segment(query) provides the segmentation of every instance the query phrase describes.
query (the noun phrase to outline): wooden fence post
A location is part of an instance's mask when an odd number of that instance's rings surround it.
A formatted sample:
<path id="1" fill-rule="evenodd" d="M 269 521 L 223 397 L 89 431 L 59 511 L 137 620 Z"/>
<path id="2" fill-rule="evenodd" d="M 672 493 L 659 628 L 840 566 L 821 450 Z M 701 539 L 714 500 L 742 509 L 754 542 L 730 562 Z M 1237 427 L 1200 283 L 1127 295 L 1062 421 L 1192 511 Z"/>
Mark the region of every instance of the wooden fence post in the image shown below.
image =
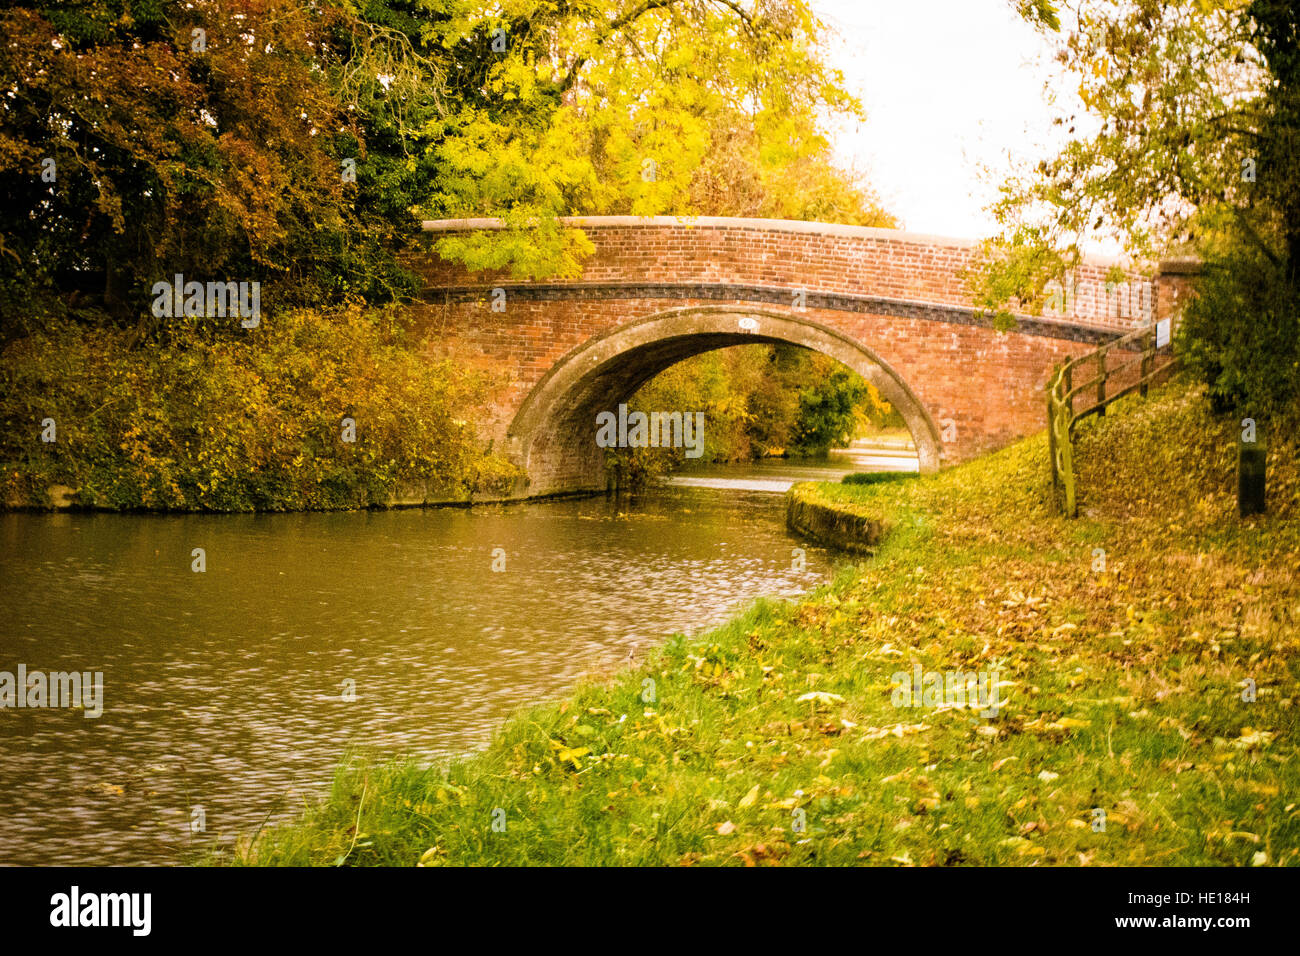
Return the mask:
<path id="1" fill-rule="evenodd" d="M 1139 393 L 1140 397 L 1147 398 L 1148 388 L 1147 378 L 1153 353 L 1154 333 L 1154 328 L 1149 337 L 1143 338 Z"/>
<path id="2" fill-rule="evenodd" d="M 1106 412 L 1105 404 L 1106 388 L 1106 360 L 1107 350 L 1104 346 L 1096 352 L 1097 360 L 1098 377 L 1097 388 L 1097 401 L 1100 406 L 1098 413 L 1100 416 L 1104 416 Z"/>
<path id="3" fill-rule="evenodd" d="M 1069 518 L 1074 518 L 1077 514 L 1076 484 L 1073 463 L 1073 451 L 1069 420 L 1069 414 L 1062 416 L 1061 454 L 1062 462 L 1062 477 L 1064 488 L 1064 515 Z"/>
<path id="4" fill-rule="evenodd" d="M 1053 391 L 1060 369 L 1059 365 L 1054 365 L 1052 374 L 1049 378 L 1047 389 L 1047 413 L 1049 454 L 1051 466 L 1053 505 L 1057 508 L 1061 508 L 1060 497 L 1061 483 L 1058 467 L 1056 433 L 1056 422 L 1057 416 Z"/>
<path id="5" fill-rule="evenodd" d="M 1265 444 L 1254 432 L 1252 422 L 1251 441 L 1239 440 L 1238 481 L 1238 499 L 1239 513 L 1241 517 L 1264 513 L 1266 509 L 1266 488 L 1265 473 L 1266 453 Z"/>

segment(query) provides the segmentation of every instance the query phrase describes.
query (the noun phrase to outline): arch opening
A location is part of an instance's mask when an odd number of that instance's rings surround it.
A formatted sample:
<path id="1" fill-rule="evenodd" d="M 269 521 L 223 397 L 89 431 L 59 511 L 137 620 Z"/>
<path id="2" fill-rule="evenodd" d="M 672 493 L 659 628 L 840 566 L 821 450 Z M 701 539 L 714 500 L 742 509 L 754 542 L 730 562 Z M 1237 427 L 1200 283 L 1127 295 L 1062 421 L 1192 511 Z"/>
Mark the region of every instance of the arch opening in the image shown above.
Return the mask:
<path id="1" fill-rule="evenodd" d="M 897 409 L 912 435 L 921 473 L 936 472 L 943 458 L 942 442 L 931 416 L 901 377 L 875 353 L 842 333 L 796 315 L 771 310 L 732 306 L 670 309 L 615 328 L 584 343 L 563 357 L 529 393 L 507 432 L 507 451 L 531 478 L 527 493 L 533 496 L 605 490 L 604 452 L 596 443 L 596 416 L 629 400 L 649 379 L 680 361 L 708 351 L 743 344 L 788 344 L 811 349 L 833 358 L 875 386 L 882 397 Z"/>

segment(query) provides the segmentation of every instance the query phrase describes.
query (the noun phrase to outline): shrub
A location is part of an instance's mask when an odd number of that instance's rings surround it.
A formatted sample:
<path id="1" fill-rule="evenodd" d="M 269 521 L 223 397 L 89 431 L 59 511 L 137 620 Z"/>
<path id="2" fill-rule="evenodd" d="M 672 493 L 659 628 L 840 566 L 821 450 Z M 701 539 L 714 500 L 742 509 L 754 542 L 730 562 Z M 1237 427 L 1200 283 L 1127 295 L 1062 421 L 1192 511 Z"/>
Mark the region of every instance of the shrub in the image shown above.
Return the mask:
<path id="1" fill-rule="evenodd" d="M 1179 348 L 1189 369 L 1206 383 L 1215 410 L 1258 418 L 1270 418 L 1286 412 L 1300 401 L 1300 292 L 1285 279 L 1284 268 L 1244 245 L 1221 256 L 1207 257 L 1195 294 L 1185 310 L 1179 332 Z"/>
<path id="2" fill-rule="evenodd" d="M 3 489 L 8 504 L 45 506 L 48 486 L 61 483 L 77 491 L 76 504 L 121 509 L 241 511 L 352 508 L 386 504 L 404 483 L 424 482 L 448 499 L 465 499 L 485 484 L 492 490 L 511 484 L 517 470 L 479 448 L 476 424 L 462 417 L 462 409 L 481 407 L 489 383 L 482 376 L 425 356 L 406 318 L 398 310 L 366 311 L 356 308 L 333 313 L 299 310 L 268 317 L 258 329 L 238 335 L 216 332 L 202 320 L 169 342 L 131 350 L 126 334 L 87 327 L 67 319 L 45 321 L 39 331 L 9 344 L 0 357 Z M 54 418 L 57 441 L 41 442 L 41 421 Z M 355 421 L 355 441 L 345 441 L 344 422 Z"/>

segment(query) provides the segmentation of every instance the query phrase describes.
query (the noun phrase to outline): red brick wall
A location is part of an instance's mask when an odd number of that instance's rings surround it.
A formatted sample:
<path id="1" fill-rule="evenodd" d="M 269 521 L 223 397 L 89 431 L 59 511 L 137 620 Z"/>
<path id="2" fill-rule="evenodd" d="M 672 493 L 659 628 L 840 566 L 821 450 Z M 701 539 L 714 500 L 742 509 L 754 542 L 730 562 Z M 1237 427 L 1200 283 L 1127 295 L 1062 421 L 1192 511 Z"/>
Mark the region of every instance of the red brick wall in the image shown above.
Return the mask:
<path id="1" fill-rule="evenodd" d="M 649 220 L 649 225 L 584 225 L 584 231 L 597 248 L 585 264 L 577 283 L 735 283 L 885 297 L 968 307 L 972 301 L 962 272 L 970 266 L 975 245 L 966 241 L 914 235 L 902 231 L 804 223 L 775 224 L 766 220 L 730 220 L 728 225 L 659 224 L 662 220 Z M 1060 317 L 1102 327 L 1131 329 L 1139 316 L 1108 316 L 1103 300 L 1109 264 L 1088 264 L 1075 271 L 1076 294 L 1069 312 Z M 470 273 L 430 252 L 420 264 L 432 287 L 473 285 L 508 286 L 516 283 L 503 273 Z M 1125 274 L 1137 282 L 1145 277 L 1131 270 Z M 430 233 L 432 240 L 452 230 L 439 229 Z"/>
<path id="2" fill-rule="evenodd" d="M 810 308 L 799 315 L 850 335 L 890 364 L 911 387 L 941 430 L 950 419 L 957 438 L 944 446 L 949 462 L 964 460 L 1045 427 L 1045 381 L 1054 365 L 1094 347 L 1086 343 L 889 316 L 851 314 Z M 718 300 L 640 299 L 628 301 L 524 302 L 508 305 L 506 313 L 492 313 L 486 303 L 459 303 L 443 306 L 418 306 L 446 349 L 460 356 L 480 356 L 487 362 L 508 361 L 516 371 L 516 381 L 488 411 L 490 433 L 499 443 L 528 392 L 565 355 L 599 333 L 632 320 L 674 308 L 729 304 Z M 732 300 L 741 309 L 748 303 Z"/>

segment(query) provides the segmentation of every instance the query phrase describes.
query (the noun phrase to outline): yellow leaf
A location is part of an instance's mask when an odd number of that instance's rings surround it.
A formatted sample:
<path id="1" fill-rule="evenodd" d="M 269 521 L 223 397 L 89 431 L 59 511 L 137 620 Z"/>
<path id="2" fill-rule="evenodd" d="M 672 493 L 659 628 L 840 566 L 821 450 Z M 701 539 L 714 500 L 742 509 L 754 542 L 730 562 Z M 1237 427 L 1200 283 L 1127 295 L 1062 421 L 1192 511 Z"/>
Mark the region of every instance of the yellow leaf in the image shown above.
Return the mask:
<path id="1" fill-rule="evenodd" d="M 737 804 L 738 809 L 746 809 L 752 806 L 757 800 L 760 790 L 760 785 L 755 784 Z"/>
<path id="2" fill-rule="evenodd" d="M 417 867 L 424 867 L 430 862 L 441 852 L 439 846 L 433 846 L 424 852 L 417 863 Z"/>
<path id="3" fill-rule="evenodd" d="M 578 748 L 563 748 L 557 753 L 557 758 L 561 763 L 566 762 L 572 762 L 576 768 L 579 764 L 579 758 L 590 752 L 590 748 L 582 747 Z"/>
<path id="4" fill-rule="evenodd" d="M 1259 730 L 1249 727 L 1245 727 L 1242 732 L 1241 737 L 1233 741 L 1233 747 L 1245 750 L 1267 747 L 1276 735 L 1272 732 Z"/>

